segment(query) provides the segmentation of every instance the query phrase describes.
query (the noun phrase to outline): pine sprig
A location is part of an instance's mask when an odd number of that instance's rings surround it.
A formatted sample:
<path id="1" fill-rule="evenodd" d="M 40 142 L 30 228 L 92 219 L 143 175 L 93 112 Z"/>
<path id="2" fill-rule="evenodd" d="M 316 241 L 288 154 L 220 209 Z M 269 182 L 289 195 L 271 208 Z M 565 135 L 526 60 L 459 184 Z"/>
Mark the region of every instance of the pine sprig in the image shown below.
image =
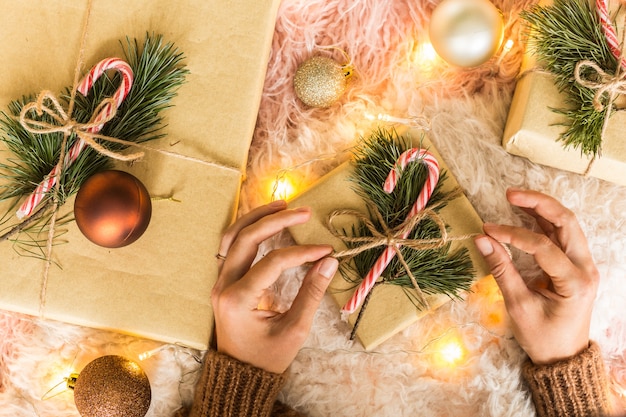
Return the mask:
<path id="1" fill-rule="evenodd" d="M 555 0 L 552 6 L 533 5 L 528 10 L 522 11 L 520 15 L 528 24 L 528 46 L 540 59 L 540 63 L 555 76 L 555 84 L 561 92 L 566 93 L 565 107 L 552 110 L 565 116 L 568 120 L 564 125 L 566 129 L 559 138 L 565 146 L 580 150 L 581 155 L 601 155 L 602 142 L 601 133 L 605 117 L 609 117 L 615 111 L 611 105 L 608 113 L 595 110 L 593 103 L 596 91 L 581 85 L 574 80 L 576 63 L 587 60 L 595 62 L 609 74 L 615 74 L 618 63 L 609 48 L 596 12 L 587 0 Z M 591 69 L 584 69 L 581 74 L 584 79 L 597 80 L 597 75 Z M 602 97 L 602 104 L 609 107 L 608 97 Z"/>
<path id="2" fill-rule="evenodd" d="M 162 111 L 169 108 L 188 71 L 183 63 L 184 55 L 171 43 L 165 43 L 161 35 L 147 34 L 142 45 L 137 39 L 120 41 L 126 60 L 134 72 L 134 81 L 129 93 L 117 111 L 116 116 L 103 127 L 100 134 L 138 143 L 157 139 L 164 136 Z M 13 241 L 22 242 L 20 237 L 13 237 L 16 227 L 22 236 L 37 236 L 32 227 L 28 230 L 20 224 L 11 224 L 12 214 L 20 199 L 30 194 L 58 162 L 61 149 L 62 133 L 34 134 L 26 131 L 17 119 L 23 106 L 35 99 L 34 94 L 12 102 L 8 107 L 8 112 L 0 114 L 0 138 L 10 155 L 0 166 L 0 201 L 11 201 L 9 211 L 0 218 L 0 224 L 5 226 L 0 231 L 0 241 L 10 235 Z M 60 205 L 77 192 L 86 179 L 97 172 L 110 167 L 110 160 L 87 146 L 80 154 L 74 163 L 64 169 L 59 182 L 59 192 L 56 196 Z M 119 85 L 119 74 L 115 73 L 110 77 L 106 72 L 96 81 L 86 97 L 76 92 L 74 111 L 72 117 L 82 124 L 88 122 L 97 106 L 107 97 L 112 97 Z M 102 145 L 114 151 L 122 151 L 126 146 L 102 141 Z M 59 98 L 66 107 L 69 102 L 71 92 L 69 86 Z M 31 113 L 31 118 L 52 122 L 51 117 L 45 114 L 39 117 Z M 78 138 L 73 134 L 68 140 L 66 153 Z M 40 217 L 45 220 L 50 218 L 49 213 Z M 29 240 L 37 242 L 38 237 L 34 237 Z M 37 220 L 32 226 L 41 222 Z"/>
<path id="3" fill-rule="evenodd" d="M 412 147 L 421 147 L 421 143 L 414 144 L 409 136 L 400 136 L 394 131 L 388 132 L 380 129 L 364 140 L 355 152 L 355 170 L 351 179 L 355 190 L 362 198 L 375 204 L 382 217 L 391 229 L 403 223 L 426 181 L 428 173 L 427 167 L 421 163 L 409 163 L 400 176 L 397 185 L 392 193 L 388 194 L 382 189 L 382 185 L 397 159 L 404 151 Z M 458 298 L 461 291 L 470 290 L 475 273 L 468 251 L 463 247 L 451 252 L 451 244 L 447 243 L 441 249 L 415 250 L 401 247 L 401 252 L 423 292 L 427 294 L 444 294 L 452 298 Z M 385 249 L 382 247 L 362 252 L 354 257 L 351 263 L 342 265 L 342 276 L 348 281 L 358 285 Z M 396 256 L 382 274 L 382 281 L 389 284 L 401 286 L 417 308 L 423 308 L 413 290 L 413 285 L 409 276 Z M 432 239 L 441 237 L 440 230 L 432 219 L 426 218 L 417 225 L 408 237 L 412 239 Z M 427 205 L 437 212 L 447 204 L 452 192 L 444 192 L 441 188 L 448 174 L 442 170 L 439 181 Z M 354 226 L 350 234 L 354 236 L 372 236 L 364 224 Z M 374 216 L 370 216 L 379 231 L 383 227 L 376 221 Z"/>

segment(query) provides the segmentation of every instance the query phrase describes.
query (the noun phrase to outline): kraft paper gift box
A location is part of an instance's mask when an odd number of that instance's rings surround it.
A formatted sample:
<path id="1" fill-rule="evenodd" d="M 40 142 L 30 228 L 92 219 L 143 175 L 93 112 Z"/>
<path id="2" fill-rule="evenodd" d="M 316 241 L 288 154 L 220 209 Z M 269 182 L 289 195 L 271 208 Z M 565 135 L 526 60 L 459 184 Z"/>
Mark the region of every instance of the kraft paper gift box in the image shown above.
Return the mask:
<path id="1" fill-rule="evenodd" d="M 541 67 L 535 56 L 526 50 L 520 70 L 521 75 L 515 89 L 503 135 L 503 146 L 509 153 L 524 157 L 536 163 L 580 174 L 585 174 L 621 185 L 626 185 L 626 142 L 623 138 L 623 130 L 626 125 L 626 115 L 623 110 L 615 112 L 610 118 L 607 130 L 602 142 L 601 156 L 592 161 L 592 156 L 581 155 L 580 150 L 570 147 L 566 149 L 558 138 L 566 129 L 562 124 L 568 120 L 550 109 L 555 108 L 564 108 L 566 95 L 560 92 L 554 83 L 552 74 L 532 70 Z M 623 21 L 623 15 L 620 16 L 616 21 Z"/>
<path id="2" fill-rule="evenodd" d="M 119 41 L 128 36 L 143 42 L 147 33 L 162 34 L 165 42 L 173 42 L 184 55 L 189 73 L 172 106 L 164 112 L 167 137 L 150 145 L 192 157 L 219 163 L 214 167 L 148 152 L 145 158 L 131 166 L 119 166 L 141 179 L 153 197 L 172 197 L 178 201 L 153 201 L 152 220 L 145 234 L 136 242 L 124 248 L 110 249 L 99 247 L 86 240 L 73 222 L 66 226 L 65 243 L 54 246 L 53 261 L 42 297 L 44 260 L 19 256 L 9 242 L 0 242 L 0 308 L 91 327 L 106 329 L 200 349 L 206 349 L 212 330 L 210 291 L 218 272 L 215 259 L 222 231 L 234 219 L 240 185 L 255 124 L 267 66 L 279 0 L 192 0 L 176 2 L 153 0 L 93 0 L 88 28 L 83 73 L 99 60 L 112 56 L 123 56 Z M 58 93 L 71 84 L 78 54 L 87 1 L 38 1 L 18 2 L 2 0 L 3 23 L 0 28 L 2 71 L 0 79 L 0 108 L 5 112 L 9 102 L 28 94 L 36 94 L 45 89 Z M 61 215 L 72 210 L 72 199 L 61 209 Z M 3 161 L 9 155 L 0 146 L 0 157 Z M 7 212 L 7 205 L 0 205 L 1 213 Z"/>
<path id="3" fill-rule="evenodd" d="M 363 199 L 353 190 L 354 185 L 349 179 L 353 172 L 352 162 L 346 162 L 320 179 L 304 192 L 289 202 L 290 207 L 308 206 L 312 208 L 312 218 L 305 224 L 290 228 L 291 235 L 298 244 L 330 244 L 337 252 L 346 249 L 345 244 L 325 227 L 327 217 L 335 210 L 345 209 L 368 213 Z M 429 311 L 418 310 L 399 286 L 393 285 L 380 285 L 374 288 L 365 312 L 356 332 L 357 337 L 366 350 L 370 350 L 417 321 Z M 440 211 L 440 215 L 450 227 L 449 236 L 460 236 L 482 232 L 482 221 L 465 195 L 461 194 Z M 342 277 L 341 272 L 337 272 L 330 285 L 328 292 L 340 307 L 349 300 L 354 291 L 353 285 Z M 491 274 L 471 239 L 452 242 L 451 251 L 463 244 L 467 247 L 473 263 L 476 280 Z M 451 300 L 447 295 L 425 295 L 431 310 L 436 309 Z M 421 146 L 434 153 L 442 169 L 447 169 L 444 160 L 425 136 Z M 350 219 L 339 219 L 332 224 L 339 230 L 349 230 L 353 224 Z M 444 184 L 444 190 L 450 190 L 459 185 L 449 170 L 448 177 Z M 354 326 L 359 310 L 348 316 L 348 322 Z M 420 137 L 419 131 L 407 131 L 415 139 Z M 419 143 L 419 139 L 412 142 Z"/>

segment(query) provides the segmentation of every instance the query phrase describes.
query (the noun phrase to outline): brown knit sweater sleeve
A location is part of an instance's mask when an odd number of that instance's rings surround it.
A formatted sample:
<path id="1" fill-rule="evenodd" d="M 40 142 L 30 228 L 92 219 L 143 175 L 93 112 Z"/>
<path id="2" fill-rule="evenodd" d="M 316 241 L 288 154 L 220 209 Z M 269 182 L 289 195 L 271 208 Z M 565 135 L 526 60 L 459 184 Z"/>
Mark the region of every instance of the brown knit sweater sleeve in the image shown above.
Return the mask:
<path id="1" fill-rule="evenodd" d="M 538 417 L 592 417 L 607 416 L 610 412 L 610 402 L 607 383 L 607 377 L 604 367 L 599 346 L 591 341 L 589 348 L 574 357 L 553 364 L 538 366 L 529 361 L 523 365 L 522 373 L 530 388 L 537 411 Z"/>
<path id="2" fill-rule="evenodd" d="M 189 417 L 266 417 L 271 415 L 277 397 L 286 380 L 284 375 L 271 373 L 238 361 L 226 355 L 210 350 L 206 355 L 202 372 L 196 387 L 195 397 Z"/>

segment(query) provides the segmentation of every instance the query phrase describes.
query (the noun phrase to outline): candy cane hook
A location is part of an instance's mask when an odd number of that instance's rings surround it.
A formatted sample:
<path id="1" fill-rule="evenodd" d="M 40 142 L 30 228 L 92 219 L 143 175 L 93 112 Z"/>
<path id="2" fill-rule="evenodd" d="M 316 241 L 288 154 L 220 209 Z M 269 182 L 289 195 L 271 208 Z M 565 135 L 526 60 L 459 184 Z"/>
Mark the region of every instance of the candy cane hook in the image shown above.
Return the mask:
<path id="1" fill-rule="evenodd" d="M 90 133 L 96 133 L 102 129 L 103 124 L 97 124 L 110 118 L 121 104 L 128 94 L 133 82 L 133 72 L 130 66 L 123 60 L 116 58 L 109 58 L 98 62 L 81 81 L 77 87 L 77 91 L 86 96 L 98 78 L 104 74 L 107 70 L 112 69 L 118 71 L 122 77 L 120 85 L 112 97 L 115 107 L 108 102 L 103 105 L 97 115 L 93 117 L 91 122 L 94 126 L 89 127 L 85 130 Z M 23 203 L 17 212 L 17 217 L 21 219 L 30 216 L 43 199 L 45 195 L 55 184 L 58 171 L 56 165 L 49 174 Z M 77 159 L 81 151 L 85 148 L 86 144 L 81 138 L 70 149 L 65 156 L 63 166 L 68 167 Z"/>
<path id="2" fill-rule="evenodd" d="M 407 216 L 408 219 L 413 217 L 425 208 L 438 182 L 440 169 L 436 158 L 429 152 L 423 149 L 413 148 L 401 154 L 386 179 L 383 189 L 386 193 L 391 193 L 397 185 L 400 173 L 408 164 L 414 161 L 418 161 L 425 164 L 428 169 L 428 176 L 424 185 L 410 211 Z M 396 254 L 395 248 L 388 245 L 372 267 L 348 302 L 342 307 L 342 312 L 352 314 L 362 304 L 367 295 L 372 289 L 377 280 L 382 274 Z M 403 233 L 399 238 L 406 239 L 411 232 L 410 230 Z"/>

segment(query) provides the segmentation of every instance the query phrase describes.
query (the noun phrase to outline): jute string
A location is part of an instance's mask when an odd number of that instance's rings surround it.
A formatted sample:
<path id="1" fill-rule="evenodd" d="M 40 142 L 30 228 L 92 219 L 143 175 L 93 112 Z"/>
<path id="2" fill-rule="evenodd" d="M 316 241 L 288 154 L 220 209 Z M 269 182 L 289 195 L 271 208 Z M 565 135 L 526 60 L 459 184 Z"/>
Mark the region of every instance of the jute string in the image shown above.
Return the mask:
<path id="1" fill-rule="evenodd" d="M 65 162 L 65 157 L 67 142 L 70 135 L 70 131 L 64 131 L 61 146 L 59 159 L 56 166 L 56 178 L 55 189 L 52 199 L 52 215 L 48 232 L 46 247 L 46 256 L 40 289 L 39 312 L 39 316 L 43 316 L 45 306 L 49 276 L 49 272 L 52 262 L 52 250 L 55 232 L 57 215 L 59 207 L 59 201 L 58 197 L 60 190 L 60 178 Z M 83 65 L 85 47 L 87 39 L 87 30 L 92 7 L 92 0 L 88 0 L 85 13 L 83 24 L 81 31 L 80 46 L 76 63 L 70 99 L 67 112 L 67 118 L 71 120 L 71 116 L 73 112 L 75 104 L 75 98 L 80 77 L 80 73 Z M 43 100 L 36 100 L 43 105 Z"/>
<path id="2" fill-rule="evenodd" d="M 376 206 L 372 201 L 366 200 L 367 207 L 372 216 L 367 215 L 357 210 L 345 209 L 336 210 L 330 213 L 326 220 L 326 227 L 334 237 L 339 239 L 348 246 L 357 246 L 341 251 L 335 251 L 332 256 L 339 259 L 341 263 L 346 263 L 359 254 L 378 247 L 391 247 L 395 252 L 401 265 L 406 272 L 417 295 L 420 302 L 426 309 L 430 307 L 421 288 L 400 250 L 402 246 L 418 251 L 438 249 L 453 241 L 460 241 L 470 239 L 477 234 L 469 234 L 457 236 L 450 236 L 447 231 L 445 222 L 436 210 L 444 205 L 449 201 L 461 195 L 461 190 L 457 188 L 449 195 L 445 201 L 441 201 L 421 211 L 414 216 L 406 219 L 400 224 L 393 228 L 389 226 Z M 340 216 L 351 216 L 362 223 L 372 236 L 349 236 L 339 232 L 332 222 Z M 412 230 L 420 223 L 427 219 L 432 220 L 438 228 L 440 237 L 427 239 L 407 238 L 400 237 Z M 361 308 L 353 329 L 351 339 L 353 339 L 361 317 L 369 300 L 371 290 Z M 377 228 L 371 218 L 375 218 L 381 229 Z M 385 282 L 380 280 L 376 285 Z"/>
<path id="3" fill-rule="evenodd" d="M 117 111 L 117 106 L 113 98 L 104 99 L 97 107 L 88 123 L 80 123 L 72 118 L 77 90 L 84 61 L 84 55 L 93 0 L 88 0 L 80 36 L 80 43 L 69 102 L 65 111 L 58 98 L 51 92 L 46 90 L 41 92 L 35 101 L 27 104 L 22 109 L 19 119 L 21 125 L 28 131 L 35 134 L 45 134 L 58 132 L 63 133 L 59 159 L 56 166 L 56 181 L 52 198 L 52 211 L 45 250 L 45 260 L 40 289 L 39 306 L 39 315 L 43 316 L 46 302 L 50 268 L 52 264 L 53 245 L 58 212 L 60 203 L 58 197 L 60 190 L 60 177 L 65 167 L 67 142 L 71 136 L 75 135 L 96 151 L 108 157 L 121 161 L 134 161 L 144 156 L 144 151 L 131 154 L 123 154 L 112 151 L 99 144 L 98 139 L 150 151 L 176 158 L 226 170 L 237 173 L 241 175 L 241 171 L 235 167 L 188 156 L 112 137 L 90 132 L 89 129 L 106 123 L 114 117 Z M 32 119 L 27 115 L 33 111 L 40 117 L 45 113 L 57 123 L 50 123 Z M 112 108 L 110 115 L 103 119 L 95 120 L 103 107 L 108 105 Z M 45 105 L 48 101 L 52 106 Z"/>

